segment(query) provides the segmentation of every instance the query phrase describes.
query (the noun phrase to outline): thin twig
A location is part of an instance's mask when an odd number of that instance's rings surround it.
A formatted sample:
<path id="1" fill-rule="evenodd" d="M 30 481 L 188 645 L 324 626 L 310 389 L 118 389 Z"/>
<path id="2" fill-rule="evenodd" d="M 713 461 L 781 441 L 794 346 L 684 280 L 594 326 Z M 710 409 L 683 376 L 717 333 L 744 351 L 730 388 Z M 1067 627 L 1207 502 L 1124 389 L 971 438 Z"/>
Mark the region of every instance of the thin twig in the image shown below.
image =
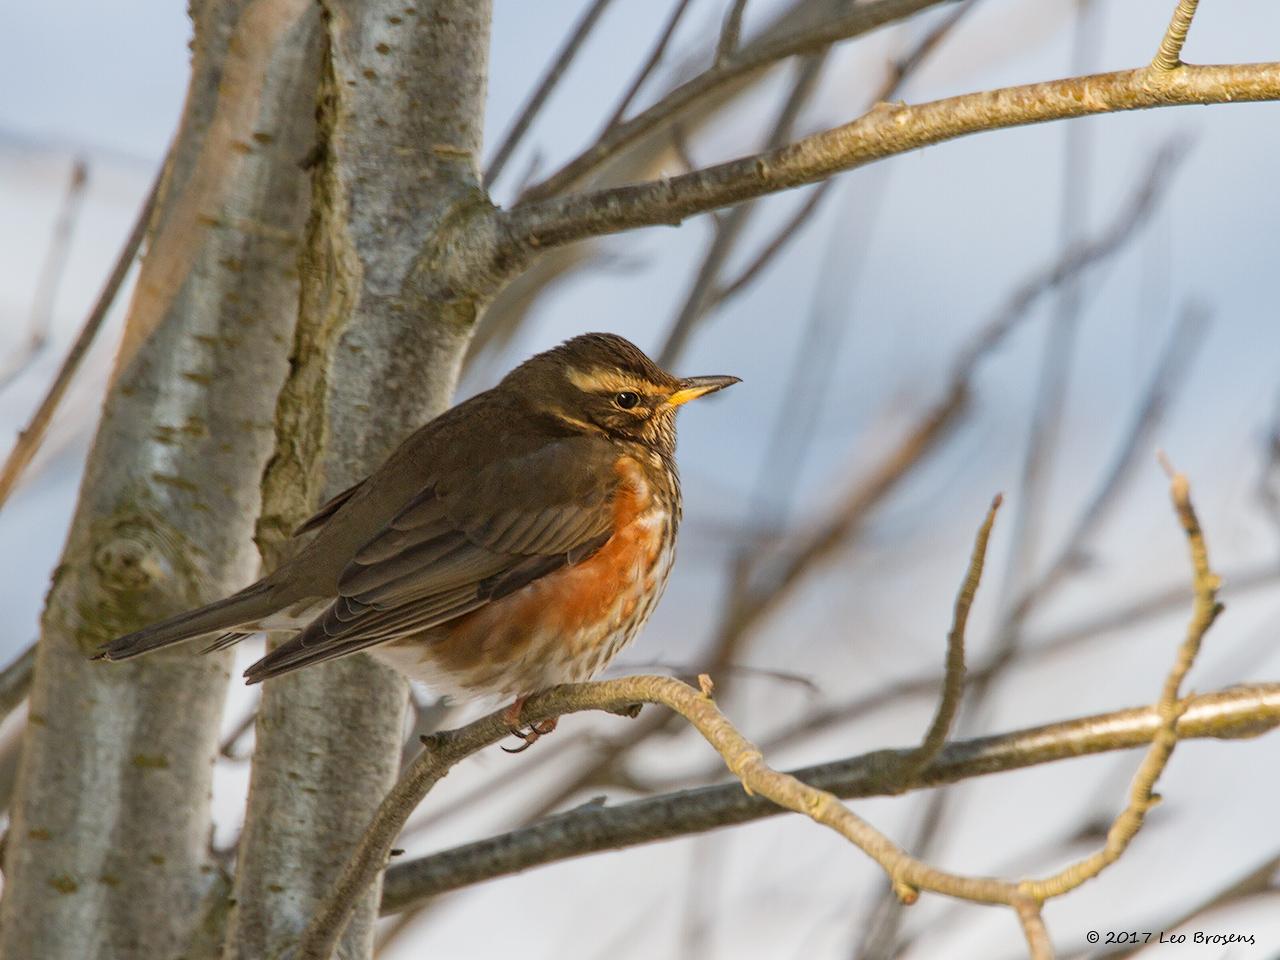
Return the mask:
<path id="1" fill-rule="evenodd" d="M 714 62 L 714 66 L 718 67 L 723 65 L 733 55 L 737 48 L 741 32 L 741 28 L 747 0 L 735 0 L 725 18 L 717 45 Z"/>
<path id="2" fill-rule="evenodd" d="M 35 661 L 36 647 L 34 642 L 0 672 L 0 722 L 6 718 L 27 698 L 33 678 Z"/>
<path id="3" fill-rule="evenodd" d="M 1195 597 L 1191 619 L 1173 666 L 1165 679 L 1156 709 L 1160 723 L 1130 788 L 1129 802 L 1112 824 L 1103 847 L 1092 855 L 1048 877 L 1019 884 L 1024 893 L 1038 900 L 1059 896 L 1096 876 L 1119 859 L 1143 825 L 1146 815 L 1160 800 L 1154 795 L 1154 786 L 1167 765 L 1179 738 L 1178 724 L 1188 705 L 1180 697 L 1181 684 L 1196 658 L 1205 635 L 1222 609 L 1216 597 L 1222 581 L 1210 568 L 1204 536 L 1191 501 L 1186 476 L 1171 471 L 1170 496 L 1187 539 L 1192 566 Z"/>
<path id="4" fill-rule="evenodd" d="M 163 166 L 145 200 L 129 235 L 100 294 L 40 404 L 25 428 L 21 431 L 0 472 L 0 507 L 8 500 L 24 471 L 40 448 L 55 413 L 104 321 L 119 291 L 146 236 L 155 206 L 163 173 Z"/>
<path id="5" fill-rule="evenodd" d="M 1040 904 L 1031 898 L 1018 898 L 1013 905 L 1028 945 L 1030 960 L 1052 960 L 1054 953 L 1050 939 L 1043 920 Z"/>
<path id="6" fill-rule="evenodd" d="M 713 304 L 719 276 L 743 233 L 756 206 L 752 203 L 745 203 L 734 208 L 719 224 L 688 293 L 658 352 L 658 364 L 669 368 L 674 366 L 694 329 Z M 789 93 L 771 128 L 766 144 L 769 149 L 775 148 L 791 139 L 798 116 L 813 95 L 826 60 L 827 52 L 823 51 L 804 58 Z"/>
<path id="7" fill-rule="evenodd" d="M 26 370 L 42 352 L 48 343 L 55 299 L 67 261 L 88 180 L 88 164 L 83 158 L 76 158 L 73 164 L 71 174 L 45 258 L 37 279 L 26 341 L 0 372 L 0 390 L 4 389 Z"/>
<path id="8" fill-rule="evenodd" d="M 920 890 L 931 890 L 973 902 L 1017 906 L 1027 897 L 1040 901 L 1057 893 L 1043 890 L 1069 889 L 1070 871 L 1064 871 L 1064 879 L 1010 883 L 991 878 L 955 875 L 913 859 L 840 802 L 836 795 L 769 768 L 759 750 L 733 727 L 710 697 L 711 682 L 703 679 L 700 690 L 668 677 L 640 676 L 593 684 L 558 687 L 527 700 L 518 721 L 529 724 L 587 708 L 634 715 L 637 703 L 662 703 L 688 720 L 718 753 L 749 794 L 759 795 L 786 809 L 799 812 L 839 833 L 882 865 L 902 899 L 912 901 Z M 466 727 L 424 739 L 425 750 L 387 796 L 331 892 L 302 935 L 298 951 L 301 960 L 329 960 L 353 903 L 385 867 L 391 847 L 410 814 L 434 784 L 458 761 L 507 735 L 510 721 L 499 711 Z M 1186 706 L 1178 702 L 1176 684 L 1170 709 L 1161 701 L 1156 744 L 1165 736 L 1176 737 L 1176 725 Z M 1157 752 L 1154 744 L 1147 757 Z"/>
<path id="9" fill-rule="evenodd" d="M 1182 65 L 1181 54 L 1198 5 L 1198 0 L 1179 0 L 1171 21 L 1163 37 L 1156 55 L 1150 65 L 1154 71 L 1172 71 Z"/>
<path id="10" fill-rule="evenodd" d="M 1196 348 L 1203 338 L 1209 316 L 1207 308 L 1192 302 L 1185 307 L 1166 343 L 1133 421 L 1110 468 L 1083 510 L 1054 560 L 1016 605 L 1023 608 L 1048 594 L 1077 562 L 1084 546 L 1099 527 L 1144 454 L 1149 454 L 1148 444 L 1168 407 L 1174 389 L 1185 381 L 1185 373 Z"/>
<path id="11" fill-rule="evenodd" d="M 709 307 L 719 307 L 746 290 L 798 235 L 803 227 L 809 222 L 819 206 L 826 198 L 834 184 L 835 180 L 826 180 L 814 188 L 802 204 L 761 248 L 748 264 L 741 269 L 737 276 L 715 289 L 709 297 Z"/>
<path id="12" fill-rule="evenodd" d="M 970 726 L 981 725 L 981 713 L 995 684 L 1015 658 L 1021 644 L 1022 627 L 1036 605 L 1048 597 L 1078 565 L 1080 550 L 1114 503 L 1137 458 L 1142 445 L 1160 419 L 1172 383 L 1180 382 L 1188 345 L 1197 324 L 1184 316 L 1167 342 L 1153 378 L 1112 467 L 1086 505 L 1072 531 L 1042 575 L 1024 589 L 1021 573 L 1033 565 L 1043 513 L 1047 506 L 1046 487 L 1052 456 L 1058 443 L 1071 352 L 1081 307 L 1081 275 L 1059 286 L 1060 294 L 1043 354 L 1039 383 L 1019 495 L 1021 502 L 1011 540 L 1004 592 L 1018 591 L 1012 601 L 1001 601 L 1005 608 L 995 631 L 994 651 L 988 669 L 975 676 L 970 686 Z M 902 923 L 902 909 L 889 890 L 883 890 L 876 922 L 864 940 L 860 959 L 886 957 Z M 1075 139 L 1068 138 L 1067 188 L 1064 194 L 1063 258 L 1079 246 L 1075 221 L 1081 201 L 1077 187 L 1087 179 L 1082 175 L 1083 159 Z M 941 828 L 949 798 L 936 793 L 926 802 L 912 849 L 929 856 Z M 1137 203 L 1151 203 L 1155 183 L 1167 178 L 1172 164 L 1186 152 L 1186 144 L 1175 140 L 1160 149 Z M 1080 6 L 1076 42 L 1077 51 L 1089 47 L 1083 27 L 1088 7 Z"/>
<path id="13" fill-rule="evenodd" d="M 533 121 L 581 49 L 611 0 L 593 0 L 576 24 L 505 134 L 494 154 L 485 173 L 483 185 L 486 190 L 490 189 L 523 139 Z"/>
<path id="14" fill-rule="evenodd" d="M 1027 572 L 1036 565 L 1049 501 L 1048 490 L 1059 450 L 1083 302 L 1083 275 L 1078 274 L 1059 286 L 1041 349 L 1022 463 L 1012 532 L 1001 589 L 1000 607 L 1009 608 L 1009 597 L 1022 590 Z M 1066 127 L 1062 142 L 1064 156 L 1059 203 L 1059 249 L 1065 253 L 1080 244 L 1090 190 L 1088 125 L 1077 124 Z M 1095 47 L 1090 0 L 1076 2 L 1070 68 L 1074 75 L 1085 71 Z"/>
<path id="15" fill-rule="evenodd" d="M 967 15 L 977 6 L 979 0 L 961 0 L 958 6 L 926 33 L 907 54 L 896 59 L 891 65 L 878 99 L 886 100 L 893 96 L 908 77 L 934 50 L 958 24 Z"/>
<path id="16" fill-rule="evenodd" d="M 929 764 L 944 747 L 959 707 L 965 683 L 965 626 L 981 579 L 989 538 L 1002 498 L 998 493 L 991 504 L 985 520 L 976 537 L 969 566 L 954 605 L 952 625 L 947 638 L 946 664 L 942 693 L 933 719 L 912 762 L 917 769 Z"/>
<path id="17" fill-rule="evenodd" d="M 619 128 L 626 113 L 646 81 L 663 57 L 680 22 L 689 6 L 690 0 L 677 0 L 676 4 L 642 66 L 610 115 L 598 139 L 602 141 L 608 138 L 612 132 Z M 521 196 L 527 196 L 538 191 L 540 187 L 535 185 Z"/>
<path id="18" fill-rule="evenodd" d="M 241 754 L 236 749 L 241 740 L 255 727 L 258 716 L 258 705 L 256 701 L 253 706 L 243 715 L 236 725 L 223 739 L 219 749 L 219 755 L 226 759 L 234 761 L 243 761 L 250 759 L 251 753 Z"/>

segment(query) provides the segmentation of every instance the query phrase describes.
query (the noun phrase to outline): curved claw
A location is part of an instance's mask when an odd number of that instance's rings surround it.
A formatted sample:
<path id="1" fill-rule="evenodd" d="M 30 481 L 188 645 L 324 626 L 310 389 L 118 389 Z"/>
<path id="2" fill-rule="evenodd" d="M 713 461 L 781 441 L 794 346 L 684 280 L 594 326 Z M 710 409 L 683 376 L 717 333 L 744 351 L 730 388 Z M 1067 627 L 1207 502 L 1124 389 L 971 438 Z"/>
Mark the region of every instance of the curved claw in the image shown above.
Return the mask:
<path id="1" fill-rule="evenodd" d="M 509 748 L 503 745 L 501 749 L 509 754 L 517 754 L 523 752 L 533 745 L 538 737 L 531 732 L 527 734 L 519 730 L 513 730 L 512 733 L 524 741 L 521 746 L 514 748 Z"/>
<path id="2" fill-rule="evenodd" d="M 556 729 L 558 719 L 553 718 L 530 724 L 526 731 L 517 726 L 513 726 L 510 731 L 513 735 L 524 741 L 520 747 L 512 748 L 502 747 L 502 751 L 512 754 L 520 753 L 526 750 L 542 737 L 548 735 Z"/>

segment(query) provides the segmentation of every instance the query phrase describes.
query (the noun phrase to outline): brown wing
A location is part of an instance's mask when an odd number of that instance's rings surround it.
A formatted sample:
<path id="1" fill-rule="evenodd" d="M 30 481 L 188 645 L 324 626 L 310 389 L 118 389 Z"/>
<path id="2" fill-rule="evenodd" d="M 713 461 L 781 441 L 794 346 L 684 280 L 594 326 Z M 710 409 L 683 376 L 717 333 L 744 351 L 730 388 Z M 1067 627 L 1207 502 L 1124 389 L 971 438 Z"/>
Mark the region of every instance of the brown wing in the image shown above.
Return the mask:
<path id="1" fill-rule="evenodd" d="M 442 476 L 405 505 L 381 531 L 361 547 L 339 577 L 338 596 L 322 615 L 245 672 L 250 683 L 436 626 L 488 604 L 556 570 L 588 558 L 607 542 L 612 533 L 612 500 L 619 481 L 612 465 L 617 454 L 607 442 L 583 436 L 550 441 L 523 456 L 501 458 L 477 473 Z"/>
<path id="2" fill-rule="evenodd" d="M 292 536 L 297 537 L 313 531 L 324 525 L 338 510 L 342 508 L 363 485 L 367 481 L 361 480 L 336 495 L 322 505 L 314 514 L 293 530 Z"/>

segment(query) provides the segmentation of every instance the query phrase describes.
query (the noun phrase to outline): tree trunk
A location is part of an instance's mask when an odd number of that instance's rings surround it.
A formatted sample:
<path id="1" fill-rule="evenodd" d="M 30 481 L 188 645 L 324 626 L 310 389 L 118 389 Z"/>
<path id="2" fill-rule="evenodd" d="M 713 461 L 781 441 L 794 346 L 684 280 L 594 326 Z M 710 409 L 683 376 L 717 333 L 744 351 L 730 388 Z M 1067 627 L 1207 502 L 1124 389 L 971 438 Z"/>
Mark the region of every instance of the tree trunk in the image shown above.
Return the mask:
<path id="1" fill-rule="evenodd" d="M 272 448 L 271 415 L 284 375 L 298 292 L 296 259 L 310 191 L 297 162 L 312 143 L 316 60 L 297 39 L 307 5 L 297 0 L 196 4 L 192 79 L 181 127 L 170 160 L 122 346 L 68 539 L 45 609 L 21 765 L 7 843 L 0 951 L 2 957 L 80 960 L 90 957 L 165 959 L 198 953 L 225 900 L 226 887 L 209 855 L 210 781 L 228 672 L 228 656 L 199 657 L 186 650 L 123 664 L 89 662 L 98 644 L 176 611 L 215 599 L 250 580 L 255 563 L 251 523 L 259 505 L 258 480 Z"/>
<path id="2" fill-rule="evenodd" d="M 475 318 L 498 281 L 468 259 L 475 233 L 491 227 L 490 207 L 479 185 L 478 158 L 481 145 L 490 11 L 488 2 L 444 0 L 416 4 L 330 0 L 323 10 L 328 32 L 319 110 L 320 136 L 295 355 L 277 413 L 278 447 L 264 481 L 259 541 L 268 566 L 279 563 L 286 535 L 315 505 L 371 472 L 408 433 L 447 406 Z M 406 688 L 402 679 L 363 655 L 313 667 L 267 683 L 259 716 L 248 813 L 241 845 L 227 960 L 278 958 L 293 944 L 395 778 L 401 750 Z M 360 903 L 339 947 L 343 958 L 370 957 L 380 891 L 372 888 Z"/>

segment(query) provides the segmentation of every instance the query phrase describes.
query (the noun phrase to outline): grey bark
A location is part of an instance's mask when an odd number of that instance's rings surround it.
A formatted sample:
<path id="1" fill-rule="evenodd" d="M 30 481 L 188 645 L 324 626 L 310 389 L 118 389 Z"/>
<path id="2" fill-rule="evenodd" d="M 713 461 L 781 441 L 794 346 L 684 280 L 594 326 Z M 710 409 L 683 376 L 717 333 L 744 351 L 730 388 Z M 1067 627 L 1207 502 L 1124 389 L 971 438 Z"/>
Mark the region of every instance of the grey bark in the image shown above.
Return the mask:
<path id="1" fill-rule="evenodd" d="M 441 0 L 416 4 L 332 0 L 323 7 L 327 30 L 319 111 L 320 137 L 293 367 L 277 408 L 278 448 L 265 477 L 259 542 L 269 567 L 281 559 L 286 534 L 320 502 L 369 473 L 411 431 L 447 406 L 475 319 L 500 279 L 489 267 L 495 218 L 478 181 L 490 16 L 488 2 Z M 287 952 L 323 897 L 396 776 L 401 749 L 406 691 L 403 680 L 362 654 L 268 682 L 263 694 L 245 830 L 242 838 L 226 960 L 278 958 Z M 362 898 L 338 948 L 343 958 L 371 957 L 379 889 Z"/>
<path id="2" fill-rule="evenodd" d="M 251 534 L 260 496 L 256 482 L 271 451 L 271 414 L 284 374 L 297 297 L 296 254 L 307 207 L 308 186 L 296 163 L 311 141 L 315 77 L 291 43 L 275 47 L 304 3 L 263 0 L 197 6 L 191 85 L 116 368 L 66 546 L 45 609 L 6 853 L 0 955 L 11 960 L 80 960 L 103 957 L 155 960 L 188 956 L 209 933 L 201 928 L 224 889 L 208 851 L 210 778 L 228 671 L 228 657 L 195 657 L 185 650 L 125 664 L 89 662 L 97 644 L 183 608 L 208 601 L 250 580 L 256 559 Z"/>

